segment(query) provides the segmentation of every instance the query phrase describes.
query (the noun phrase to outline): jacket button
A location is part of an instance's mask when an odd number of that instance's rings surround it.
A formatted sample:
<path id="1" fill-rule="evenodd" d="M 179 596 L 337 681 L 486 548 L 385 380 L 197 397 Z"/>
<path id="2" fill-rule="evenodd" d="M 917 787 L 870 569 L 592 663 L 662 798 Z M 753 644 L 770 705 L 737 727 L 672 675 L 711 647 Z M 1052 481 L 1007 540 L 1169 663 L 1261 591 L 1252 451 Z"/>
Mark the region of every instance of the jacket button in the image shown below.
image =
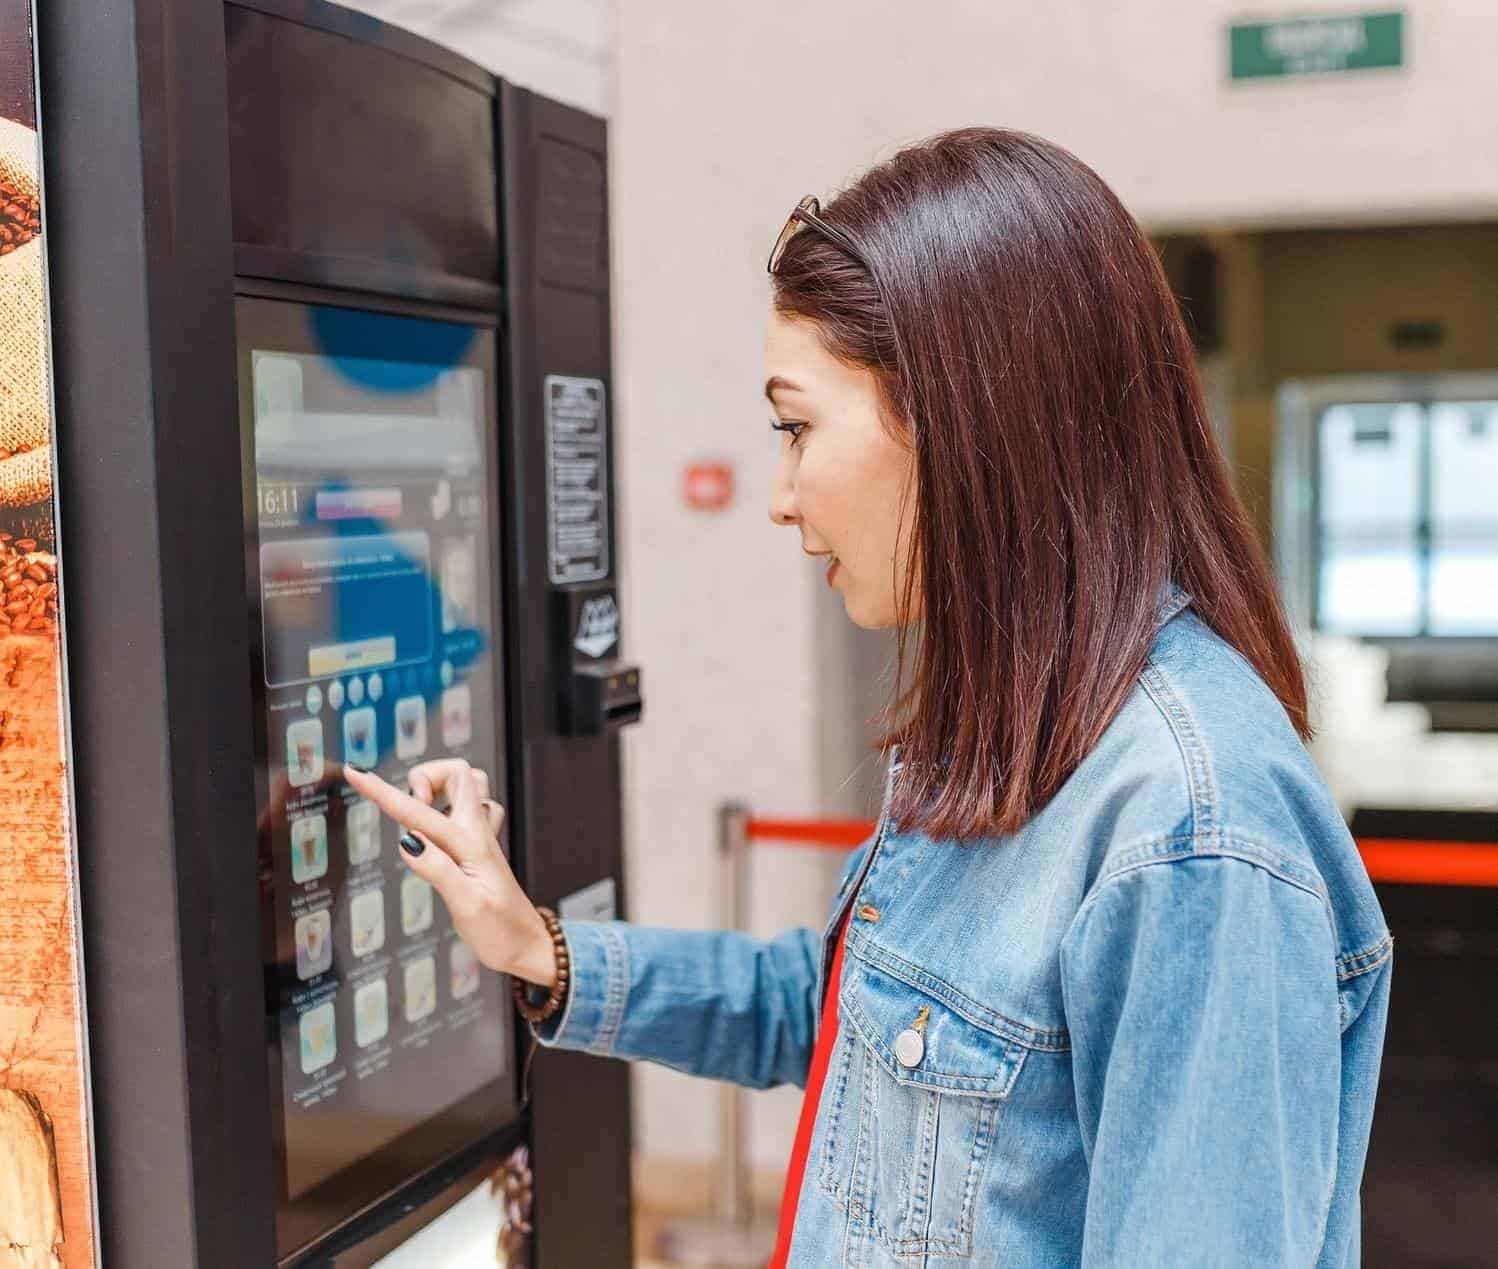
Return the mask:
<path id="1" fill-rule="evenodd" d="M 918 1066 L 924 1055 L 924 1038 L 918 1030 L 908 1028 L 899 1033 L 895 1041 L 894 1048 L 895 1055 L 900 1064 L 908 1069 Z"/>

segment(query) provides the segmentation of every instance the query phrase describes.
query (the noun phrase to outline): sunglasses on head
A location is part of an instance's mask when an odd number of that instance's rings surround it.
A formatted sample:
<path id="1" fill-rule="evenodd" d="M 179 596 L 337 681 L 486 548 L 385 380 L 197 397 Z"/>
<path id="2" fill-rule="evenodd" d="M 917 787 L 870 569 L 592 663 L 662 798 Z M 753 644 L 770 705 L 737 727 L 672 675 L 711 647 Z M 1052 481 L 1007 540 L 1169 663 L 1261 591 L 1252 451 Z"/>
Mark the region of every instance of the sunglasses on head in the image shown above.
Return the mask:
<path id="1" fill-rule="evenodd" d="M 819 201 L 815 195 L 809 195 L 801 199 L 789 215 L 775 242 L 767 264 L 767 273 L 774 275 L 785 248 L 792 237 L 804 226 L 809 226 L 833 242 L 871 273 L 867 262 L 849 237 L 839 229 L 822 219 Z"/>

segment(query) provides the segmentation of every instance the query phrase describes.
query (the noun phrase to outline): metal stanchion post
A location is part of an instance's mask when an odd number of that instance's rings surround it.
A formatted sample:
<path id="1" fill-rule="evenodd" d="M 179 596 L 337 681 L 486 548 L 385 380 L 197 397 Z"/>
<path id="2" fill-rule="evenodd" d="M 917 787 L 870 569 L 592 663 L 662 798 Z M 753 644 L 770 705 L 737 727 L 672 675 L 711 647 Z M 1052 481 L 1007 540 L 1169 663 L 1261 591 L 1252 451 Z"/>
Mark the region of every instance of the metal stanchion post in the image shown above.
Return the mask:
<path id="1" fill-rule="evenodd" d="M 745 1230 L 752 1222 L 752 1195 L 746 1152 L 745 1094 L 739 1086 L 726 1082 L 720 1085 L 720 1132 L 716 1195 L 717 1216 L 730 1228 Z M 726 929 L 745 930 L 748 924 L 748 858 L 745 826 L 749 817 L 748 808 L 741 803 L 729 802 L 720 805 L 718 816 L 721 921 Z"/>

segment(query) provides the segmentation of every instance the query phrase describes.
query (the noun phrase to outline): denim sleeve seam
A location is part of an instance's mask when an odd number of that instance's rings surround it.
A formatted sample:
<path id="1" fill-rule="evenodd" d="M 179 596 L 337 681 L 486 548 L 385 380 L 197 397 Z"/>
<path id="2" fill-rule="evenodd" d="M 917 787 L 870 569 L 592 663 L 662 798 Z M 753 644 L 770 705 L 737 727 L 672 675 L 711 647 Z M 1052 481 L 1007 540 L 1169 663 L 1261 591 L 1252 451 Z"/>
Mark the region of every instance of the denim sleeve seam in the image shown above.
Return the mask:
<path id="1" fill-rule="evenodd" d="M 1338 975 L 1339 982 L 1346 982 L 1379 968 L 1391 957 L 1393 948 L 1393 939 L 1391 934 L 1387 931 L 1373 944 L 1359 951 L 1340 956 L 1337 961 Z"/>
<path id="2" fill-rule="evenodd" d="M 1247 834 L 1216 832 L 1209 838 L 1196 834 L 1159 837 L 1130 848 L 1126 854 L 1115 856 L 1110 867 L 1096 881 L 1093 892 L 1122 874 L 1153 863 L 1167 863 L 1193 858 L 1236 858 L 1260 867 L 1290 884 L 1311 894 L 1329 908 L 1328 898 L 1316 875 L 1298 867 L 1270 844 Z"/>
<path id="3" fill-rule="evenodd" d="M 1075 920 L 1079 922 L 1115 880 L 1153 865 L 1173 863 L 1197 859 L 1234 859 L 1258 868 L 1288 885 L 1316 899 L 1331 925 L 1331 913 L 1327 898 L 1319 889 L 1284 869 L 1278 860 L 1266 857 L 1251 845 L 1231 839 L 1216 842 L 1208 850 L 1201 850 L 1198 839 L 1188 839 L 1192 848 L 1145 854 L 1111 870 L 1099 878 L 1078 909 Z M 1161 839 L 1168 842 L 1181 839 Z"/>

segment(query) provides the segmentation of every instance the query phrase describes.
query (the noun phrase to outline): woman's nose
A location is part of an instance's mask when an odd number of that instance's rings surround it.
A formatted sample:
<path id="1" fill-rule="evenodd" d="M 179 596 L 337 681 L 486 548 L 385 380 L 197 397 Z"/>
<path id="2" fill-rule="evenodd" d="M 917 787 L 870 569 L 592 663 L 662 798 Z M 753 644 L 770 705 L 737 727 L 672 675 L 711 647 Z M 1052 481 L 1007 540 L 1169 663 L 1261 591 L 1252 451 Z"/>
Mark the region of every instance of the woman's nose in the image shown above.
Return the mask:
<path id="1" fill-rule="evenodd" d="M 778 525 L 787 526 L 798 524 L 800 519 L 797 506 L 789 456 L 783 456 L 776 469 L 772 485 L 769 506 L 769 512 L 772 522 Z"/>

